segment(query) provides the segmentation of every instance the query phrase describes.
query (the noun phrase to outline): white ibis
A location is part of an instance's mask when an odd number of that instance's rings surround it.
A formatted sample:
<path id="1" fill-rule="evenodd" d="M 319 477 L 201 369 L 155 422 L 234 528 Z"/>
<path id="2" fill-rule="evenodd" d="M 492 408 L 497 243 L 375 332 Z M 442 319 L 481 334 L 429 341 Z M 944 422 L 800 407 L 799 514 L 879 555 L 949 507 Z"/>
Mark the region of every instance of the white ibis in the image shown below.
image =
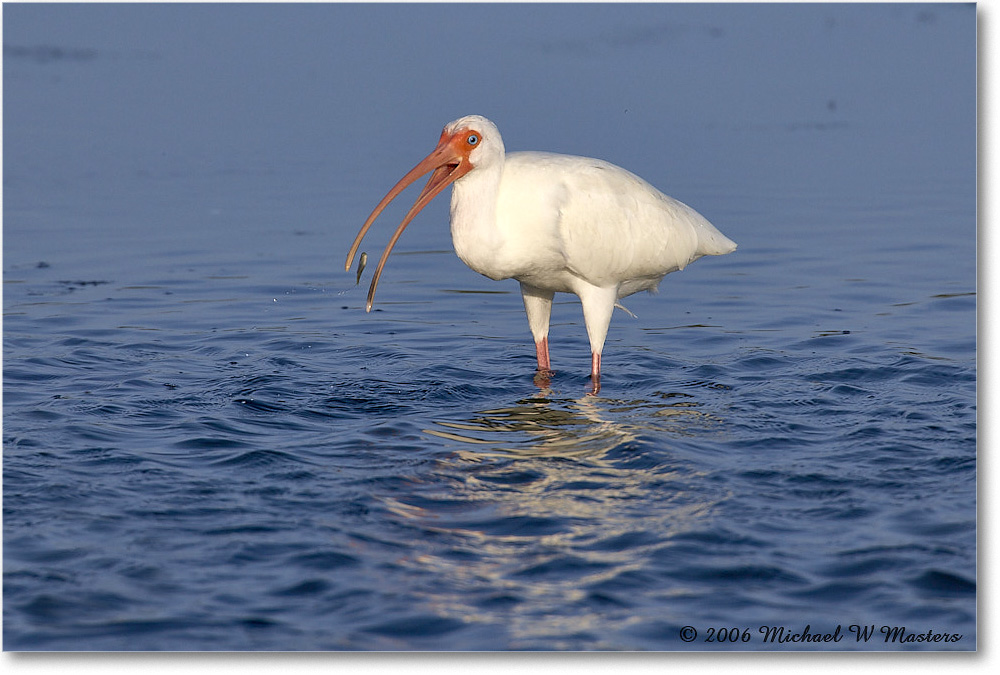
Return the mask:
<path id="1" fill-rule="evenodd" d="M 734 251 L 737 245 L 690 207 L 665 195 L 634 174 L 602 160 L 540 152 L 506 153 L 498 128 L 487 118 L 473 114 L 453 121 L 444 128 L 436 148 L 400 180 L 377 205 L 360 230 L 348 254 L 345 269 L 349 271 L 364 235 L 384 208 L 409 185 L 429 172 L 433 173 L 414 204 L 395 231 L 377 264 L 367 298 L 366 310 L 370 312 L 378 282 L 392 248 L 416 214 L 450 184 L 454 184 L 451 202 L 451 231 L 456 254 L 470 268 L 494 280 L 513 278 L 519 282 L 529 324 L 535 342 L 538 370 L 546 375 L 551 371 L 547 337 L 554 292 L 574 293 L 580 298 L 592 353 L 591 377 L 594 394 L 600 390 L 601 355 L 613 310 L 620 299 L 643 290 L 654 291 L 664 276 L 705 255 L 721 255 Z"/>

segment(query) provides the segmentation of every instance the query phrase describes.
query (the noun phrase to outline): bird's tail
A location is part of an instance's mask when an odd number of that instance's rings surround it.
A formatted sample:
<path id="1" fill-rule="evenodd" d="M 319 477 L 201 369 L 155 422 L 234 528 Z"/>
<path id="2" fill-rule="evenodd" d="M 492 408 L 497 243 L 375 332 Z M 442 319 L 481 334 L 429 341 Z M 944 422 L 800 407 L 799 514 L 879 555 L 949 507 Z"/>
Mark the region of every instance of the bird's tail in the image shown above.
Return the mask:
<path id="1" fill-rule="evenodd" d="M 736 249 L 738 245 L 705 220 L 699 234 L 699 251 L 704 255 L 722 255 L 730 253 Z"/>

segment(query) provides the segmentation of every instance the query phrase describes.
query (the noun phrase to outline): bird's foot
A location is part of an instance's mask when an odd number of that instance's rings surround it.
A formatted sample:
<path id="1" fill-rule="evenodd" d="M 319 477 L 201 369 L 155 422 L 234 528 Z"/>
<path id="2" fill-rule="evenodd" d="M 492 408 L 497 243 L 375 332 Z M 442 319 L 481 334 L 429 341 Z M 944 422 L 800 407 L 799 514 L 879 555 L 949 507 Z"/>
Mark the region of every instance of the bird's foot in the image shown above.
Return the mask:
<path id="1" fill-rule="evenodd" d="M 546 368 L 538 368 L 534 376 L 533 381 L 535 385 L 542 389 L 548 389 L 551 384 L 551 379 L 555 372 L 550 369 Z"/>
<path id="2" fill-rule="evenodd" d="M 586 392 L 587 395 L 596 396 L 599 394 L 601 387 L 600 382 L 600 378 L 599 374 L 597 375 L 592 375 L 590 385 Z"/>

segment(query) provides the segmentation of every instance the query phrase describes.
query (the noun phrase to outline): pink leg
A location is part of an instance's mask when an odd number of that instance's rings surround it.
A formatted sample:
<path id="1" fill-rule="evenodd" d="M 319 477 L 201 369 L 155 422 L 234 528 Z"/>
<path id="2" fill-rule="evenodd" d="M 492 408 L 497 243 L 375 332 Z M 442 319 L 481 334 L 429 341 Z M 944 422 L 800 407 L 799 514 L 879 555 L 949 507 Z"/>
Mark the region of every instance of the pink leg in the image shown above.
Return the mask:
<path id="1" fill-rule="evenodd" d="M 540 371 L 551 371 L 550 363 L 547 336 L 541 340 L 535 343 L 536 349 L 536 355 L 538 364 L 537 369 Z"/>
<path id="2" fill-rule="evenodd" d="M 547 336 L 536 343 L 536 353 L 538 365 L 534 381 L 536 385 L 542 389 L 548 389 L 551 384 L 551 377 L 552 373 L 550 366 Z"/>
<path id="3" fill-rule="evenodd" d="M 590 393 L 595 395 L 599 393 L 600 389 L 600 375 L 601 353 L 592 353 L 592 366 L 591 377 L 592 389 Z"/>

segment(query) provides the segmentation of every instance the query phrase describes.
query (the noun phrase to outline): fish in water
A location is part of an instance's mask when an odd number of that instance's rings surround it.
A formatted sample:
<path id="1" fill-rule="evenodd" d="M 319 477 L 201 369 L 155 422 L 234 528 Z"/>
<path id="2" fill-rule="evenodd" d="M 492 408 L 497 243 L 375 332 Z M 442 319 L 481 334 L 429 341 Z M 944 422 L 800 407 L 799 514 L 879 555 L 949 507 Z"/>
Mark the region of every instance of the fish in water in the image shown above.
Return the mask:
<path id="1" fill-rule="evenodd" d="M 359 260 L 356 277 L 356 285 L 359 285 L 362 274 L 366 266 L 368 257 L 366 252 L 362 252 L 359 258 Z"/>

